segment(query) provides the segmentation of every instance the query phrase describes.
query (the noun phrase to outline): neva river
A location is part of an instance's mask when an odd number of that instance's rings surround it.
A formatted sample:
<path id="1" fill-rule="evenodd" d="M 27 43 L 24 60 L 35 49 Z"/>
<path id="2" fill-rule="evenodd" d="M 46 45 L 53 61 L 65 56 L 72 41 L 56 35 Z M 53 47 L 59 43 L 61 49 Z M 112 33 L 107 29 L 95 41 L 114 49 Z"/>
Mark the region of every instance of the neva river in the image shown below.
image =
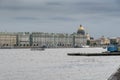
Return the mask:
<path id="1" fill-rule="evenodd" d="M 29 49 L 0 49 L 0 80 L 107 80 L 111 74 L 115 72 L 119 67 L 120 63 L 120 57 L 118 56 L 107 56 L 101 57 L 103 56 L 98 57 L 94 57 L 76 56 L 67 56 L 67 53 L 74 52 L 85 52 L 83 53 L 92 52 L 102 52 L 107 50 L 100 48 L 65 48 L 63 49 L 47 49 L 44 51 L 32 51 Z"/>

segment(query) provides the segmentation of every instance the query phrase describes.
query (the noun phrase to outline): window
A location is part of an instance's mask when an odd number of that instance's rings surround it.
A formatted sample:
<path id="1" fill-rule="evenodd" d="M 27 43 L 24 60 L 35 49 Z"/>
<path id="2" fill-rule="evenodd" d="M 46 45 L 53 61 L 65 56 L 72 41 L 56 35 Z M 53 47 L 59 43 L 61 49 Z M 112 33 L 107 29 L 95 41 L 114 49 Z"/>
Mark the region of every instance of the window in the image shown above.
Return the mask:
<path id="1" fill-rule="evenodd" d="M 37 45 L 38 47 L 38 44 Z"/>
<path id="2" fill-rule="evenodd" d="M 34 46 L 36 46 L 35 43 Z"/>
<path id="3" fill-rule="evenodd" d="M 8 44 L 5 45 L 8 46 Z"/>
<path id="4" fill-rule="evenodd" d="M 19 45 L 22 46 L 22 44 Z"/>

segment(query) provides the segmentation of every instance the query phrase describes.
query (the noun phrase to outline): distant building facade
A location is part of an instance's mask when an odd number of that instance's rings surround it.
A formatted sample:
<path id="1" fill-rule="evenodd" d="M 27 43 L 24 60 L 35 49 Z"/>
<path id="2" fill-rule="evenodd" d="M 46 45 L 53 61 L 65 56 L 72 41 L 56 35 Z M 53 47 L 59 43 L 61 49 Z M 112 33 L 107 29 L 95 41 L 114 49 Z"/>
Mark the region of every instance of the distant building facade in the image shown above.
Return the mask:
<path id="1" fill-rule="evenodd" d="M 90 36 L 87 32 L 86 34 L 84 28 L 81 24 L 80 27 L 79 27 L 76 35 L 75 36 L 75 46 L 79 46 L 77 47 L 82 46 L 87 44 L 87 40 L 90 40 Z"/>
<path id="2" fill-rule="evenodd" d="M 120 44 L 120 36 L 119 38 L 118 36 L 116 41 L 119 46 Z"/>
<path id="3" fill-rule="evenodd" d="M 119 44 L 119 37 L 115 38 L 117 37 L 108 38 L 110 39 L 110 44 Z"/>
<path id="4" fill-rule="evenodd" d="M 120 45 L 120 37 L 111 37 L 113 38 L 109 38 L 110 42 L 110 44 L 115 44 Z"/>
<path id="5" fill-rule="evenodd" d="M 16 37 L 17 35 L 17 43 L 16 43 L 18 47 L 30 47 L 30 41 L 31 43 L 30 38 L 30 33 L 28 32 L 21 32 L 17 33 Z"/>
<path id="6" fill-rule="evenodd" d="M 77 32 L 72 34 L 60 33 L 51 33 L 35 32 L 30 33 L 28 32 L 21 32 L 13 33 L 1 32 L 0 35 L 0 46 L 8 46 L 23 47 L 27 48 L 28 47 L 40 47 L 55 48 L 66 48 L 75 47 L 75 46 L 79 47 L 83 45 L 86 45 L 87 41 L 87 39 L 88 41 L 90 37 L 89 34 L 86 34 L 83 26 L 81 24 L 80 26 L 77 31 Z"/>
<path id="7" fill-rule="evenodd" d="M 49 48 L 50 46 L 52 48 L 57 47 L 55 48 L 64 47 L 72 47 L 73 41 L 73 37 L 67 34 L 55 33 L 42 33 L 36 32 L 32 33 L 31 37 L 32 35 L 32 43 L 33 45 L 31 46 L 35 46 L 33 47 L 38 46 L 40 47 L 45 46 Z"/>
<path id="8" fill-rule="evenodd" d="M 90 45 L 93 46 L 106 46 L 110 44 L 110 39 L 109 38 L 105 38 L 103 35 L 102 37 L 94 40 L 95 39 L 91 39 L 90 41 Z"/>
<path id="9" fill-rule="evenodd" d="M 16 45 L 17 39 L 16 41 L 17 38 L 15 33 L 2 32 L 0 32 L 0 46 L 3 47 L 16 46 Z"/>
<path id="10" fill-rule="evenodd" d="M 54 39 L 53 38 L 53 34 L 47 33 L 38 32 L 34 32 L 31 34 L 32 38 L 32 46 L 35 47 L 39 46 L 40 47 L 44 46 L 48 47 L 52 47 L 53 45 Z"/>

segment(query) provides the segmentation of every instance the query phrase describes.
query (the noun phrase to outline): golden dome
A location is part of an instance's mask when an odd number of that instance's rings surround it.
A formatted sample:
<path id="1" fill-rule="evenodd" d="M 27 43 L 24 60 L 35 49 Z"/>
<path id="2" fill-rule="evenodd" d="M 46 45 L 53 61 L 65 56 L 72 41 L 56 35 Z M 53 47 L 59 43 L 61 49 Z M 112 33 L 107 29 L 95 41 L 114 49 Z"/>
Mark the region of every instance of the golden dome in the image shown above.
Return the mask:
<path id="1" fill-rule="evenodd" d="M 84 30 L 84 28 L 81 24 L 78 30 Z"/>
<path id="2" fill-rule="evenodd" d="M 85 31 L 83 26 L 81 24 L 77 32 L 77 34 L 85 35 Z"/>

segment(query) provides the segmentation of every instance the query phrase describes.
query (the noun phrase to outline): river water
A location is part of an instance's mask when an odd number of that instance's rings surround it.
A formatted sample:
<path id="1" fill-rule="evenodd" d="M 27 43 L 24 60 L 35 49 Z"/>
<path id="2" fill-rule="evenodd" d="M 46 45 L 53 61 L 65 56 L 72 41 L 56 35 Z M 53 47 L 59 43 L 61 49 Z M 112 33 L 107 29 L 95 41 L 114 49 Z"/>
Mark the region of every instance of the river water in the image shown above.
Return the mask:
<path id="1" fill-rule="evenodd" d="M 0 49 L 0 80 L 107 80 L 110 76 L 112 74 L 119 68 L 120 62 L 120 57 L 118 56 L 102 56 L 96 57 L 78 56 L 67 56 L 67 53 L 76 52 L 74 53 L 83 52 L 81 53 L 93 52 L 97 53 L 102 52 L 107 50 L 100 48 L 64 48 L 62 49 L 47 49 L 44 51 L 32 51 L 29 49 Z"/>

